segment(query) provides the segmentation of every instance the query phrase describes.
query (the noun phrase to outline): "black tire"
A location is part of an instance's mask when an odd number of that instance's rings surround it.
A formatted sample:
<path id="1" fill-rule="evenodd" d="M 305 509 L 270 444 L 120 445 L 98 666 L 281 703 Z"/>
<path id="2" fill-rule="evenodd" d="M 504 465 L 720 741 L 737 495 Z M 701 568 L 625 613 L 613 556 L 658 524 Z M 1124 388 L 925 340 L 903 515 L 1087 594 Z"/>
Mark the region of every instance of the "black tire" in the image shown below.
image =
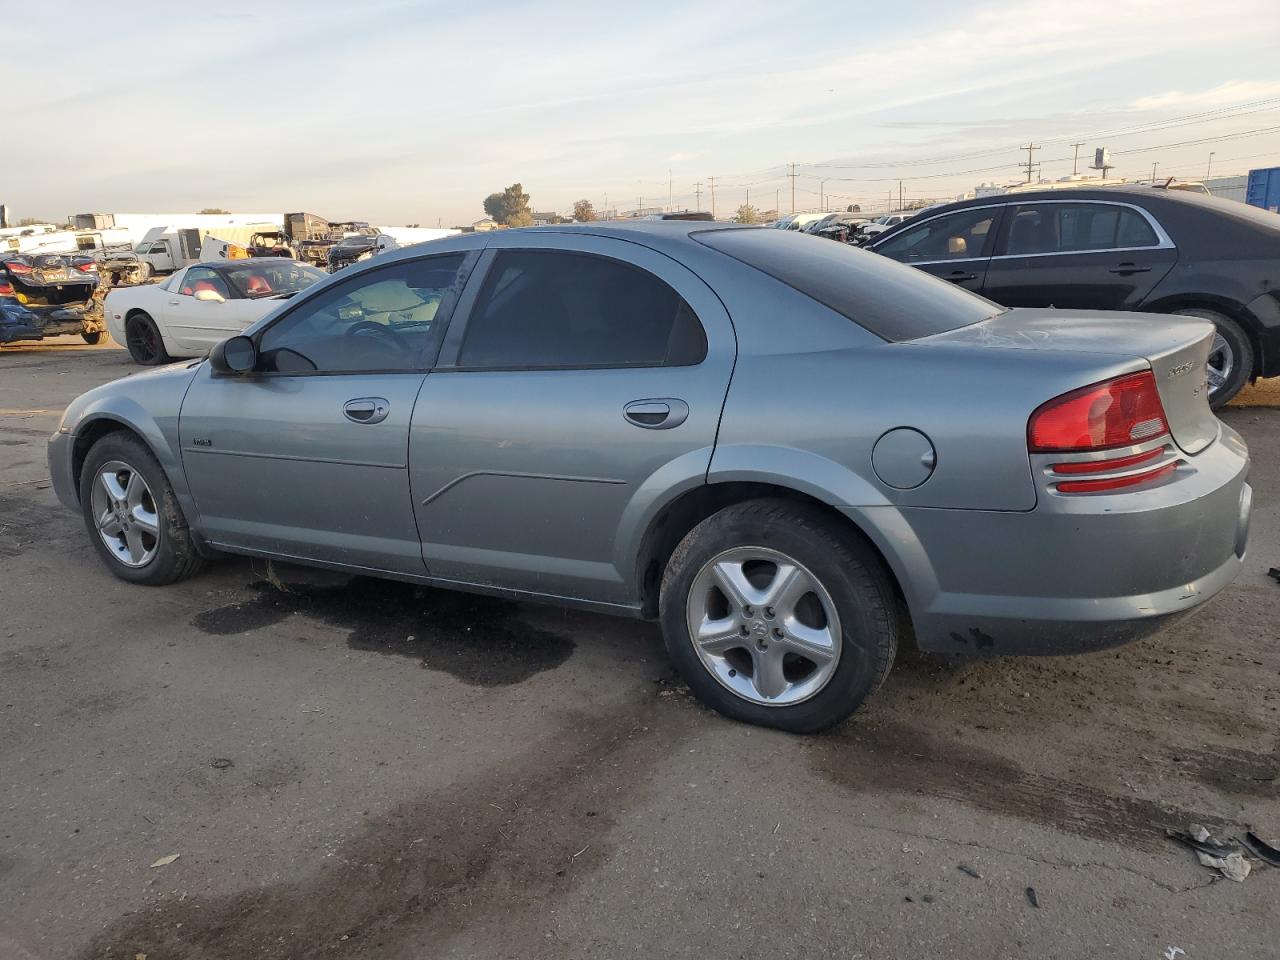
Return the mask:
<path id="1" fill-rule="evenodd" d="M 1255 365 L 1255 353 L 1249 336 L 1237 322 L 1224 314 L 1208 308 L 1189 307 L 1175 310 L 1175 314 L 1201 318 L 1213 322 L 1231 353 L 1231 370 L 1219 388 L 1210 390 L 1209 399 L 1211 408 L 1216 410 L 1226 405 L 1252 378 Z"/>
<path id="2" fill-rule="evenodd" d="M 82 338 L 87 345 L 96 345 L 103 339 L 103 333 L 100 331 L 83 331 L 81 334 Z"/>
<path id="3" fill-rule="evenodd" d="M 202 568 L 204 561 L 196 549 L 188 524 L 165 473 L 153 454 L 135 435 L 118 431 L 106 435 L 92 446 L 84 462 L 79 490 L 84 522 L 92 544 L 107 566 L 118 577 L 132 583 L 156 586 L 170 584 L 190 577 Z M 118 461 L 139 473 L 149 489 L 159 531 L 151 558 L 143 565 L 132 568 L 121 561 L 106 544 L 99 532 L 93 506 L 93 489 L 102 467 L 112 461 Z"/>
<path id="4" fill-rule="evenodd" d="M 144 312 L 137 312 L 127 318 L 125 323 L 126 345 L 133 360 L 143 366 L 160 365 L 172 362 L 172 358 L 167 353 L 161 336 L 152 318 Z"/>
<path id="5" fill-rule="evenodd" d="M 703 702 L 729 718 L 797 733 L 813 733 L 832 727 L 849 717 L 885 680 L 895 659 L 900 628 L 896 598 L 886 566 L 876 552 L 856 535 L 838 528 L 817 509 L 783 500 L 757 499 L 726 507 L 699 524 L 677 546 L 666 567 L 660 594 L 660 619 L 668 651 L 688 685 Z M 780 552 L 804 566 L 818 580 L 834 602 L 840 620 L 842 648 L 834 671 L 824 686 L 806 699 L 782 707 L 749 701 L 723 685 L 703 663 L 695 650 L 686 615 L 690 592 L 700 571 L 714 558 L 730 549 L 756 545 Z"/>

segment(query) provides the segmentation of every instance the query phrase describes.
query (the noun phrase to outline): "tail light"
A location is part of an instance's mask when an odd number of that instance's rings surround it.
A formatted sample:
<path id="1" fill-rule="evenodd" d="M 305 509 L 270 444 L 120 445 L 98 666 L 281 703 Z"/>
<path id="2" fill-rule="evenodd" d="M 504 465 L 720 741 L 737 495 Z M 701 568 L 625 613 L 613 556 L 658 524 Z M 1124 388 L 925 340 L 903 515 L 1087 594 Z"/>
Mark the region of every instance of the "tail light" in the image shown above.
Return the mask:
<path id="1" fill-rule="evenodd" d="M 1063 395 L 1044 404 L 1033 413 L 1028 424 L 1028 446 L 1031 453 L 1103 454 L 1114 449 L 1117 455 L 1054 463 L 1050 468 L 1051 478 L 1069 477 L 1054 485 L 1059 493 L 1088 493 L 1128 488 L 1172 475 L 1178 464 L 1167 444 L 1136 453 L 1129 452 L 1133 446 L 1169 437 L 1169 429 L 1153 373 L 1146 371 L 1095 384 Z"/>
<path id="2" fill-rule="evenodd" d="M 14 292 L 12 285 L 9 283 L 4 281 L 0 281 L 0 296 L 13 296 Z"/>
<path id="3" fill-rule="evenodd" d="M 17 260 L 5 261 L 5 265 L 10 272 L 16 274 L 29 274 L 32 269 L 31 265 Z"/>
<path id="4" fill-rule="evenodd" d="M 98 268 L 96 262 L 90 261 L 74 264 L 77 271 L 84 273 L 93 272 L 97 272 Z"/>

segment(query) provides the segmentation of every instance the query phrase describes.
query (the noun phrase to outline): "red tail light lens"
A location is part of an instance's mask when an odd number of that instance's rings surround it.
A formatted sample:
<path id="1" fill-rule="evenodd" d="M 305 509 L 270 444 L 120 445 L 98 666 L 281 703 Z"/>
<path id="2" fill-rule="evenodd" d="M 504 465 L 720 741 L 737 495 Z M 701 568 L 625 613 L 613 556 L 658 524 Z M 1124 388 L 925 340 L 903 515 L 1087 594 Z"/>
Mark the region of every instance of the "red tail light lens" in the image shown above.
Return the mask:
<path id="1" fill-rule="evenodd" d="M 77 263 L 75 268 L 80 272 L 84 273 L 97 271 L 97 264 L 93 262 Z"/>
<path id="2" fill-rule="evenodd" d="M 5 265 L 9 271 L 15 274 L 27 274 L 31 272 L 32 268 L 29 264 L 14 260 L 12 261 L 6 261 Z"/>
<path id="3" fill-rule="evenodd" d="M 1090 386 L 1063 395 L 1044 404 L 1033 413 L 1028 424 L 1028 441 L 1030 452 L 1063 452 L 1097 450 L 1128 446 L 1166 435 L 1169 430 L 1153 374 L 1148 370 Z"/>
<path id="4" fill-rule="evenodd" d="M 1057 484 L 1057 491 L 1064 493 L 1075 493 L 1098 492 L 1122 489 L 1152 482 L 1170 475 L 1177 469 L 1178 463 L 1171 463 L 1137 475 L 1072 481 L 1067 481 Z"/>
<path id="5" fill-rule="evenodd" d="M 12 296 L 14 292 L 12 285 L 7 282 L 0 281 L 0 296 Z"/>

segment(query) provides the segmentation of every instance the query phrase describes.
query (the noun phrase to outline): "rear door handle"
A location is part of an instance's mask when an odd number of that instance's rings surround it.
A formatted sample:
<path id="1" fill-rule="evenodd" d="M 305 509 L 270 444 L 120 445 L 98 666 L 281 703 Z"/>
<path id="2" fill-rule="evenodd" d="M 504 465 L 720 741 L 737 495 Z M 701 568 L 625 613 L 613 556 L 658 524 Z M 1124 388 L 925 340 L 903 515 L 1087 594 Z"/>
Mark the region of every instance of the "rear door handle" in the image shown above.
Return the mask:
<path id="1" fill-rule="evenodd" d="M 668 429 L 681 425 L 689 416 L 689 407 L 684 401 L 672 398 L 657 398 L 633 401 L 624 407 L 624 418 L 633 425 L 648 429 Z"/>
<path id="2" fill-rule="evenodd" d="M 963 282 L 977 279 L 977 275 L 973 273 L 966 273 L 962 271 L 956 271 L 942 277 L 951 282 Z"/>
<path id="3" fill-rule="evenodd" d="M 368 424 L 383 422 L 389 414 L 389 403 L 385 398 L 370 397 L 353 399 L 344 404 L 343 410 L 345 417 L 355 423 Z"/>
<path id="4" fill-rule="evenodd" d="M 1148 272 L 1152 269 L 1148 266 L 1141 266 L 1133 262 L 1123 262 L 1109 269 L 1109 272 L 1121 275 L 1128 275 L 1137 273 Z"/>

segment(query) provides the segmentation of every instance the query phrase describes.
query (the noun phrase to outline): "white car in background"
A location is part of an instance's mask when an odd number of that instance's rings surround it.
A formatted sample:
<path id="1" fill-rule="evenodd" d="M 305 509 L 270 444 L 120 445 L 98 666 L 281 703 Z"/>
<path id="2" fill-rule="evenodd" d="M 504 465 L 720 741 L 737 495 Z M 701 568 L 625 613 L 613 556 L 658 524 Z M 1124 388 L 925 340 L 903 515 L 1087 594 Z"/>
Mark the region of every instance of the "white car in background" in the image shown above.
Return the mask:
<path id="1" fill-rule="evenodd" d="M 134 361 L 143 365 L 165 364 L 175 358 L 204 356 L 217 342 L 237 334 L 280 305 L 283 300 L 329 276 L 321 270 L 286 258 L 252 258 L 204 262 L 182 268 L 159 284 L 115 288 L 108 293 L 103 307 L 110 336 L 127 347 Z"/>

